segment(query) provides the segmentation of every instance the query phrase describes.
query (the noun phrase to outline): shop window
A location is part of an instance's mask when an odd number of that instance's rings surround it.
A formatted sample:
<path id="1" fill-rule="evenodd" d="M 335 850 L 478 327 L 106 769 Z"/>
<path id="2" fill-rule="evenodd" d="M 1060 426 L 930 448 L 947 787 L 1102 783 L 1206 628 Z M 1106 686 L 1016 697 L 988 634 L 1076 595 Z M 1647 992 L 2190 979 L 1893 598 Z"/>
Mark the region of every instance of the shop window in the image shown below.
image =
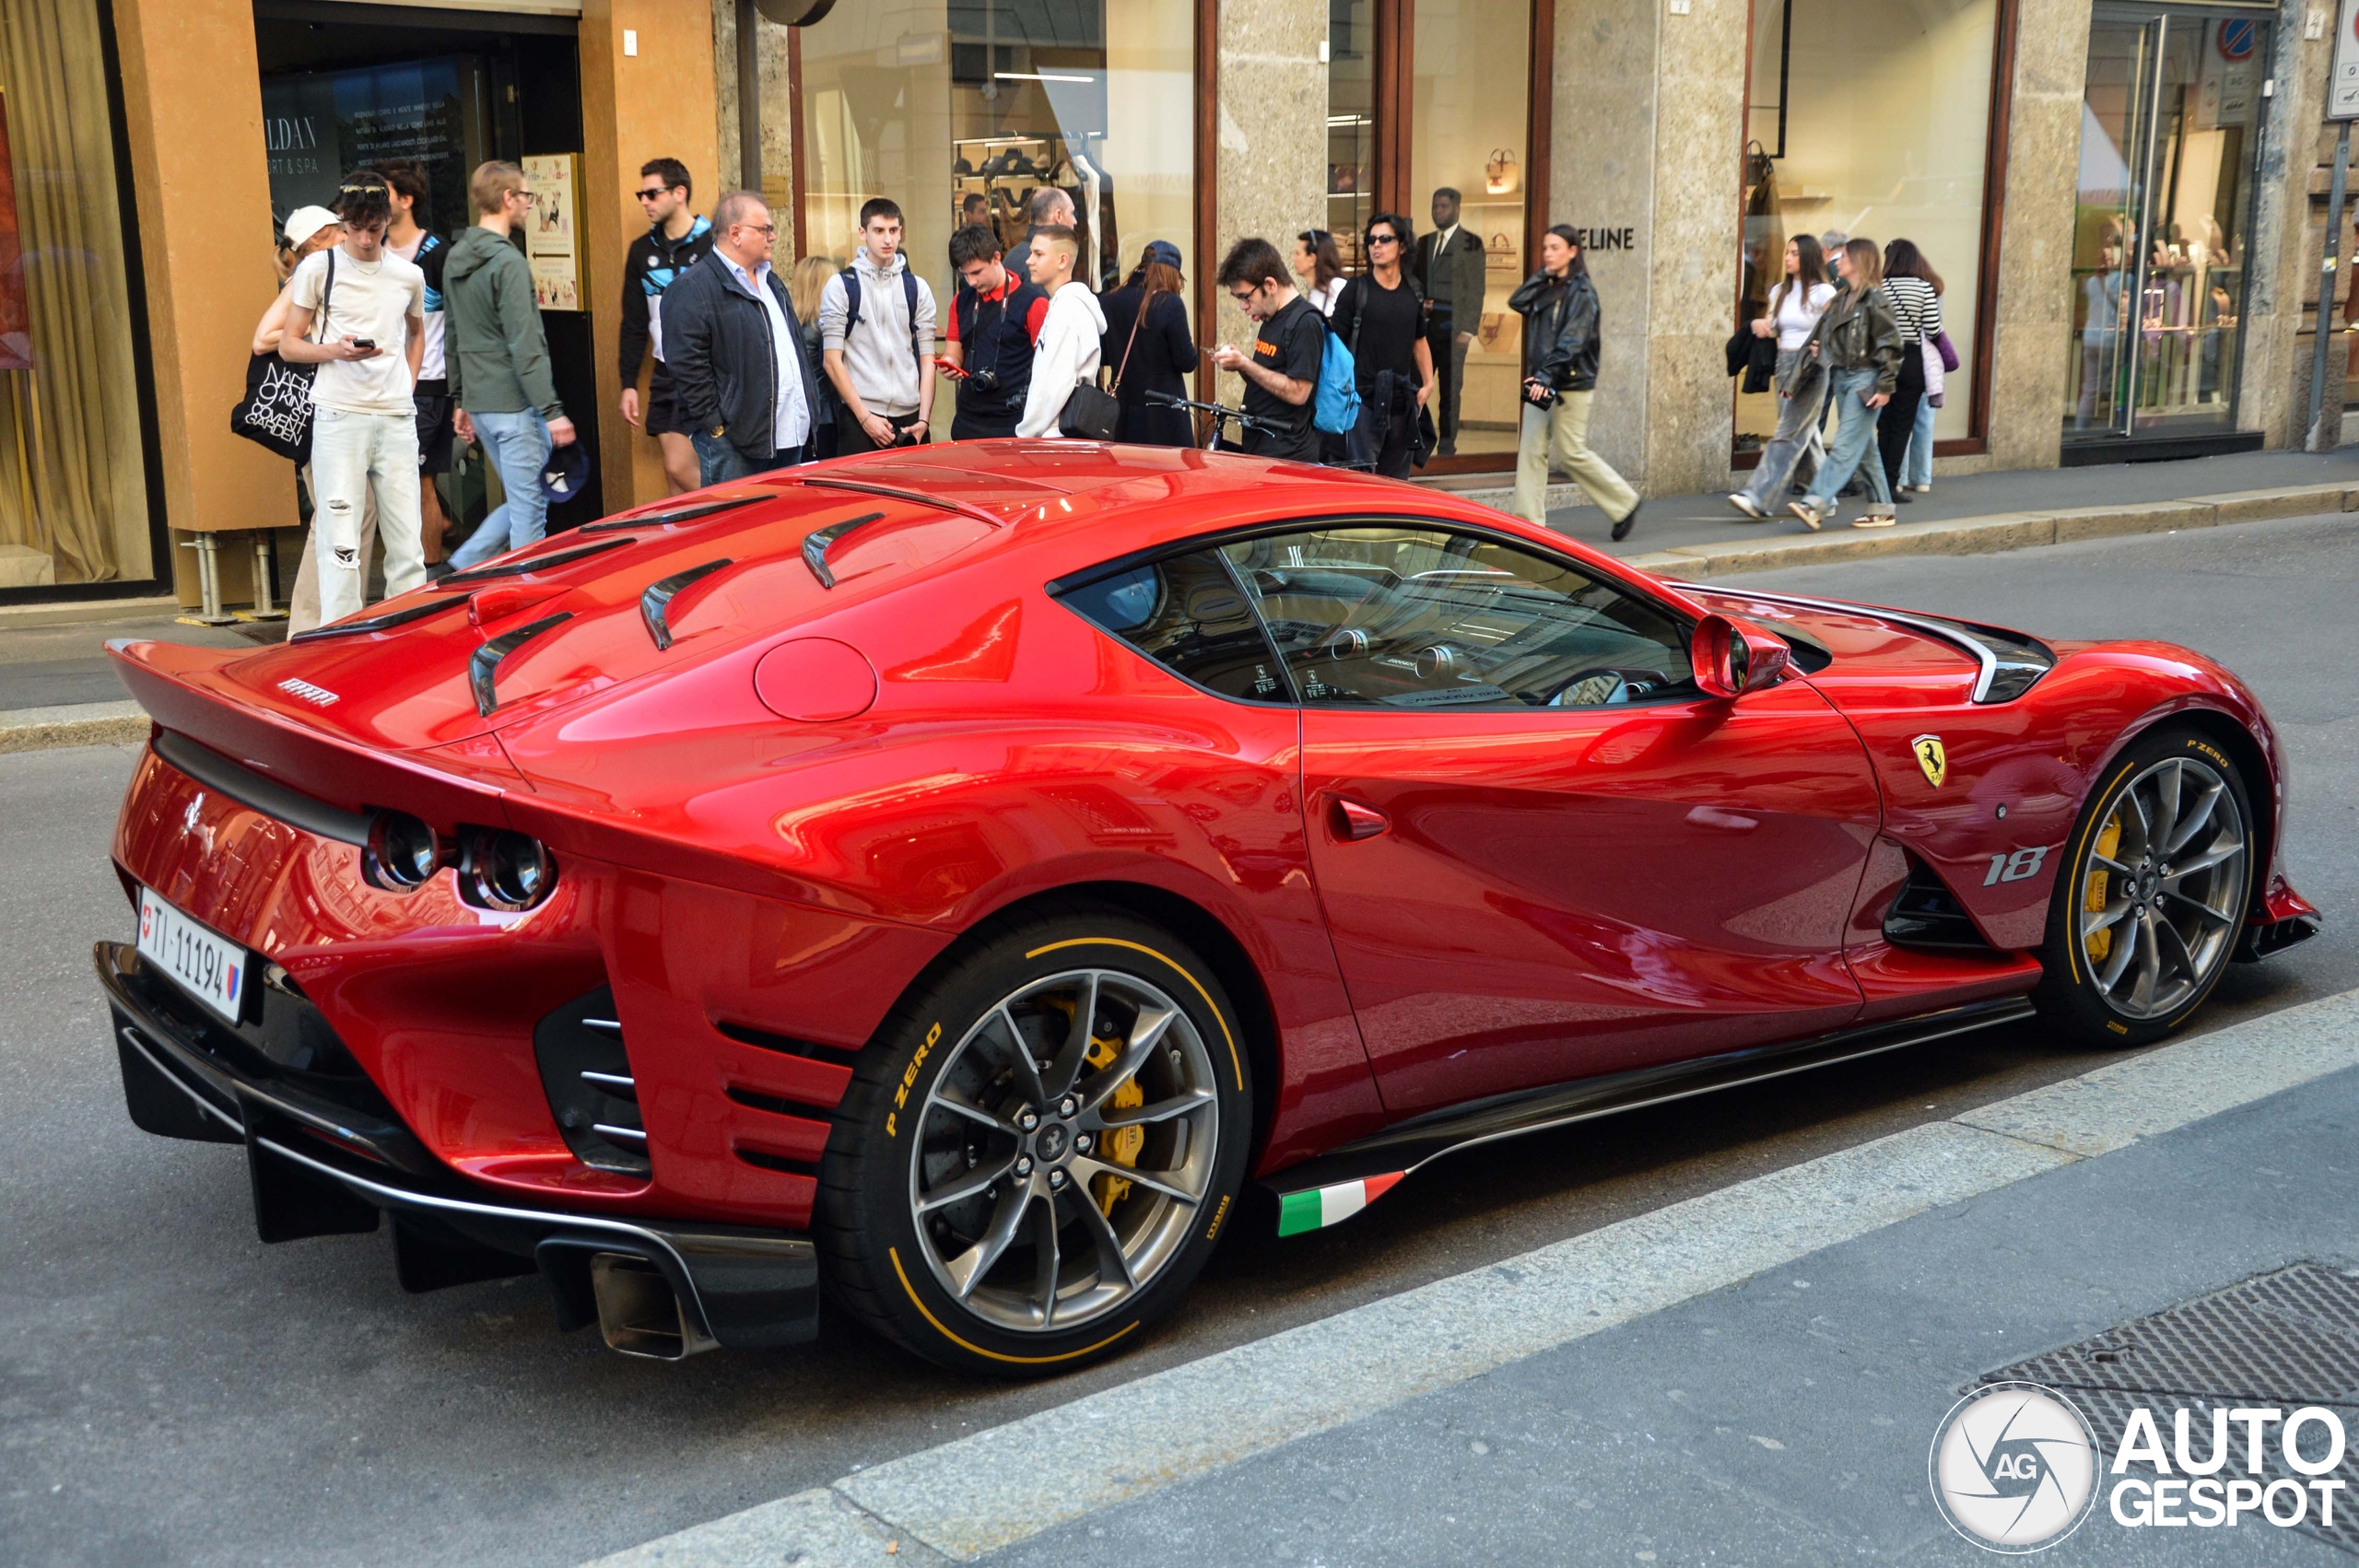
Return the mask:
<path id="1" fill-rule="evenodd" d="M 1436 305 L 1463 290 L 1468 299 L 1449 298 L 1449 328 L 1433 333 L 1440 402 L 1434 411 L 1444 445 L 1428 473 L 1507 466 L 1516 448 L 1522 334 L 1506 301 L 1525 275 L 1533 236 L 1545 220 L 1537 190 L 1545 177 L 1533 151 L 1546 145 L 1546 104 L 1530 94 L 1535 22 L 1554 20 L 1553 0 L 1505 5 L 1496 0 L 1329 0 L 1326 223 L 1348 272 L 1363 266 L 1360 236 L 1376 211 L 1398 211 L 1413 228 L 1412 263 Z M 1431 252 L 1445 217 L 1435 198 L 1443 190 L 1457 193 L 1451 240 L 1480 248 L 1480 266 L 1470 250 L 1432 265 Z"/>
<path id="2" fill-rule="evenodd" d="M 1116 287 L 1153 240 L 1178 244 L 1192 275 L 1209 261 L 1194 252 L 1193 0 L 867 0 L 837 7 L 800 32 L 799 75 L 804 176 L 801 242 L 805 252 L 847 262 L 857 244 L 857 210 L 870 196 L 890 196 L 905 212 L 910 258 L 945 310 L 956 287 L 945 243 L 973 197 L 1013 258 L 1027 241 L 1027 205 L 1037 189 L 1054 185 L 1072 195 L 1084 241 L 1084 279 L 1101 289 Z"/>
<path id="3" fill-rule="evenodd" d="M 1971 437 L 1975 380 L 1982 372 L 1977 349 L 1990 105 L 2000 0 L 1755 0 L 1741 321 L 1759 317 L 1781 271 L 1785 240 L 1799 233 L 1913 240 L 1944 283 L 1942 303 L 1945 329 L 1963 363 L 1950 377 L 1934 428 L 1938 441 Z M 1738 392 L 1735 427 L 1739 452 L 1760 448 L 1776 427 L 1776 393 Z"/>
<path id="4" fill-rule="evenodd" d="M 113 143 L 102 21 L 95 0 L 12 0 L 0 10 L 0 590 L 151 579 L 155 569 L 132 326 L 135 306 L 129 289 Z"/>

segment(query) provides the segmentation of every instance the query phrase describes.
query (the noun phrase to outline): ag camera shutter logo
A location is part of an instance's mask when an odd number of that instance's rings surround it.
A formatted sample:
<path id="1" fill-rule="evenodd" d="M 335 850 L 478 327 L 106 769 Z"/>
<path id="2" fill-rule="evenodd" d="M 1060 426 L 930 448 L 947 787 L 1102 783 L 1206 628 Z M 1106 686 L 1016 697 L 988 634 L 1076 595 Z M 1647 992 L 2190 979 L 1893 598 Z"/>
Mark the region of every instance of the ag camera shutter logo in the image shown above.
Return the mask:
<path id="1" fill-rule="evenodd" d="M 1986 1550 L 2007 1554 L 2028 1554 L 2054 1545 L 2072 1533 L 2089 1515 L 2095 1500 L 2100 1457 L 2092 1427 L 2078 1408 L 2050 1387 L 2013 1381 L 1978 1389 L 1954 1405 L 1936 1432 L 1928 1462 L 1933 1497 L 1944 1518 L 1965 1538 Z"/>

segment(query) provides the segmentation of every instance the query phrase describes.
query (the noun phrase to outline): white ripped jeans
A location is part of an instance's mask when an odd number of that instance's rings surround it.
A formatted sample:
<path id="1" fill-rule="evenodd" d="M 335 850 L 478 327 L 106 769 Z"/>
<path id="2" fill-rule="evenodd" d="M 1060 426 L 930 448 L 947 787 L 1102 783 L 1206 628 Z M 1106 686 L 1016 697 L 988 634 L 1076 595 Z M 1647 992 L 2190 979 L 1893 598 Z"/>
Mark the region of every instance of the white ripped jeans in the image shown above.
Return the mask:
<path id="1" fill-rule="evenodd" d="M 311 466 L 315 488 L 313 526 L 322 623 L 333 622 L 358 613 L 365 604 L 368 560 L 360 531 L 366 498 L 374 492 L 378 537 L 383 542 L 387 595 L 397 595 L 424 582 L 417 426 L 415 414 L 358 414 L 320 407 L 314 415 Z"/>

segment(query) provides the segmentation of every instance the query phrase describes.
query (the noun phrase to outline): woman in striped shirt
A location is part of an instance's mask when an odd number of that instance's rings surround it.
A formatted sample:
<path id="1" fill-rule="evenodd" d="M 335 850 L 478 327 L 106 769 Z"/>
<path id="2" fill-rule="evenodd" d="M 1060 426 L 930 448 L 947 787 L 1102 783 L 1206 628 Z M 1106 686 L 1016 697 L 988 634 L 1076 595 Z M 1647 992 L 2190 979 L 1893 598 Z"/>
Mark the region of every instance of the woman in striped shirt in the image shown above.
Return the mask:
<path id="1" fill-rule="evenodd" d="M 1940 301 L 1943 283 L 1912 241 L 1900 238 L 1886 245 L 1882 288 L 1891 305 L 1902 338 L 1903 354 L 1895 392 L 1878 416 L 1878 444 L 1890 491 L 1895 500 L 1908 498 L 1903 486 L 1905 462 L 1927 390 L 1924 356 L 1928 343 L 1943 330 Z"/>

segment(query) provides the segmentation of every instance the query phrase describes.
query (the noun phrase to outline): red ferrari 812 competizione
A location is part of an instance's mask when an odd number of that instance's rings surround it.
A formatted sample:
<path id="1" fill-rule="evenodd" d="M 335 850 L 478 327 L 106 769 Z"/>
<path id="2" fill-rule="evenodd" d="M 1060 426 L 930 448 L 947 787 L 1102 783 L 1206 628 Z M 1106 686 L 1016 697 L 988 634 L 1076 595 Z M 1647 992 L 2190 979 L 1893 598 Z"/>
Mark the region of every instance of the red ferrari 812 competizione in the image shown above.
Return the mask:
<path id="1" fill-rule="evenodd" d="M 132 1117 L 154 1133 L 242 1144 L 264 1240 L 392 1228 L 399 1279 L 415 1290 L 538 1270 L 567 1328 L 598 1322 L 616 1348 L 663 1356 L 808 1339 L 823 1288 L 876 1330 L 942 1363 L 1003 1375 L 1060 1371 L 1127 1348 L 1184 1292 L 1257 1182 L 1288 1233 L 1337 1223 L 1429 1159 L 1479 1142 L 2033 1016 L 2078 1041 L 2141 1046 L 2188 1020 L 2234 958 L 2259 958 L 2317 926 L 2278 865 L 2286 802 L 2283 752 L 2258 700 L 2212 660 L 2160 642 L 2062 643 L 1932 615 L 1661 580 L 1473 503 L 1337 471 L 1184 451 L 1011 440 L 874 454 L 735 482 L 546 540 L 261 652 L 118 645 L 121 673 L 154 720 L 111 850 L 139 934 L 96 949 Z"/>

